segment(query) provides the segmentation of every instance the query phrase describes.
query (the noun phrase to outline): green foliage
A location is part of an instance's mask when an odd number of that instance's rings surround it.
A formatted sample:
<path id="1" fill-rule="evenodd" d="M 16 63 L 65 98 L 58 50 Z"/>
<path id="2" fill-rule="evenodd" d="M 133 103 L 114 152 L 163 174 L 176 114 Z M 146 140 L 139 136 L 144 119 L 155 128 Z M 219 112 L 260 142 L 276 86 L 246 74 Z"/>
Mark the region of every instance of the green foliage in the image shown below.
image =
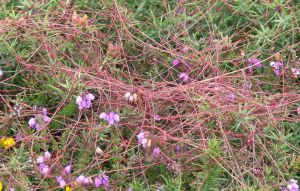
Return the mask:
<path id="1" fill-rule="evenodd" d="M 17 190 L 27 190 L 32 187 L 42 190 L 52 190 L 58 188 L 54 177 L 60 174 L 65 165 L 72 164 L 72 173 L 65 178 L 70 186 L 79 174 L 95 177 L 104 170 L 109 177 L 112 190 L 126 190 L 130 187 L 133 191 L 150 190 L 172 191 L 255 190 L 277 190 L 286 185 L 285 179 L 299 179 L 300 161 L 299 155 L 300 135 L 298 116 L 295 111 L 298 106 L 299 78 L 291 79 L 290 68 L 298 68 L 300 35 L 299 30 L 300 7 L 298 1 L 260 1 L 256 0 L 212 1 L 118 0 L 114 1 L 76 0 L 72 8 L 66 1 L 55 0 L 43 1 L 21 0 L 5 0 L 0 3 L 0 68 L 3 72 L 0 81 L 0 138 L 22 136 L 13 149 L 0 149 L 1 159 L 0 176 L 5 188 L 14 184 Z M 46 129 L 38 132 L 29 127 L 28 120 L 38 112 L 32 110 L 33 106 L 47 107 L 51 120 Z M 50 176 L 42 177 L 35 159 L 47 150 L 51 151 L 52 155 Z M 90 109 L 78 110 L 75 97 L 87 91 L 97 95 Z M 285 74 L 277 78 L 269 64 L 276 52 L 280 52 Z M 106 120 L 99 120 L 99 112 L 117 111 L 121 116 L 121 122 L 115 125 L 107 125 Z M 263 67 L 255 70 L 253 75 L 246 71 L 247 59 L 254 57 L 262 60 Z M 149 133 L 149 147 L 144 148 L 137 144 L 136 137 L 141 130 Z M 236 92 L 237 100 L 227 104 L 224 97 L 227 91 Z M 136 101 L 126 101 L 123 96 L 127 90 L 138 95 Z M 182 83 L 178 77 L 180 72 L 188 72 L 191 80 Z M 252 81 L 252 89 L 246 90 L 239 86 L 246 80 Z M 162 151 L 158 159 L 152 156 L 153 147 L 160 147 Z M 22 106 L 21 116 L 14 116 L 16 102 Z M 172 60 L 178 57 L 182 63 L 181 67 L 172 67 Z M 81 20 L 86 13 L 86 23 L 76 23 L 74 10 Z M 174 162 L 182 168 L 174 170 L 168 165 Z M 160 114 L 163 119 L 157 122 L 153 119 L 154 114 Z M 240 149 L 244 147 L 250 156 L 243 156 Z M 174 152 L 174 147 L 179 145 L 182 150 Z M 91 189 L 78 185 L 78 190 Z M 253 134 L 254 139 L 249 143 L 248 138 Z M 43 119 L 39 117 L 37 122 L 44 123 Z M 186 52 L 182 49 L 186 46 L 190 49 Z M 244 162 L 240 158 L 252 159 Z"/>
<path id="2" fill-rule="evenodd" d="M 201 162 L 203 164 L 199 165 L 201 166 L 202 170 L 201 172 L 197 173 L 197 186 L 198 186 L 204 191 L 208 191 L 219 190 L 221 185 L 224 183 L 223 177 L 225 174 L 225 172 L 219 161 L 220 160 L 222 156 L 222 152 L 220 148 L 220 144 L 222 143 L 215 139 L 211 139 L 208 143 L 208 148 L 205 153 Z"/>

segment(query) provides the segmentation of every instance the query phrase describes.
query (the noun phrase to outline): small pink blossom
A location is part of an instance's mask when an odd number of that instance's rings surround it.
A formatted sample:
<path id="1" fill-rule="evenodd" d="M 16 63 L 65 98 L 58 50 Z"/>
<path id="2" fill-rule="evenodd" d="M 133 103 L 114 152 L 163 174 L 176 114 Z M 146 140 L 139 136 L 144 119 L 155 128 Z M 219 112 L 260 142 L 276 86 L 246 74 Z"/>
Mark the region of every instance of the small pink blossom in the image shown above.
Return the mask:
<path id="1" fill-rule="evenodd" d="M 80 175 L 80 176 L 76 178 L 76 181 L 78 184 L 82 184 L 84 180 L 86 177 L 84 175 Z"/>
<path id="2" fill-rule="evenodd" d="M 44 158 L 46 159 L 50 159 L 51 157 L 51 153 L 47 151 L 44 153 Z"/>
<path id="3" fill-rule="evenodd" d="M 46 108 L 43 108 L 42 112 L 40 113 L 42 114 L 38 114 L 34 116 L 36 117 L 31 117 L 28 122 L 29 127 L 33 128 L 37 131 L 41 130 L 45 127 L 45 123 L 51 122 L 50 121 L 51 119 L 47 116 L 47 112 Z"/>
<path id="4" fill-rule="evenodd" d="M 299 106 L 296 110 L 298 115 L 300 116 L 300 108 Z"/>
<path id="5" fill-rule="evenodd" d="M 69 174 L 71 171 L 71 165 L 67 165 L 64 169 L 64 173 Z"/>
<path id="6" fill-rule="evenodd" d="M 41 174 L 46 175 L 48 174 L 50 170 L 48 165 L 46 165 L 43 163 L 39 165 L 39 169 L 41 173 Z"/>
<path id="7" fill-rule="evenodd" d="M 87 109 L 91 107 L 91 101 L 95 99 L 95 96 L 94 95 L 90 93 L 86 93 L 86 94 L 81 95 L 83 96 L 78 96 L 76 99 L 76 104 L 77 104 L 79 109 L 81 110 L 83 109 Z"/>
<path id="8" fill-rule="evenodd" d="M 45 158 L 41 156 L 39 157 L 38 157 L 36 161 L 37 161 L 38 164 L 40 164 L 44 163 L 45 159 Z"/>
<path id="9" fill-rule="evenodd" d="M 106 189 L 107 189 L 109 185 L 109 181 L 108 176 L 107 177 L 103 171 L 99 176 L 95 178 L 94 183 L 96 188 L 98 188 L 102 186 Z"/>
<path id="10" fill-rule="evenodd" d="M 175 59 L 174 59 L 172 63 L 174 67 L 175 66 L 176 66 L 180 64 L 180 60 L 177 58 Z"/>
<path id="11" fill-rule="evenodd" d="M 137 136 L 138 142 L 138 144 L 142 144 L 144 148 L 147 146 L 148 138 L 147 140 L 146 136 L 144 132 L 140 132 Z"/>
<path id="12" fill-rule="evenodd" d="M 189 47 L 188 46 L 184 46 L 183 48 L 183 52 L 186 53 L 188 53 L 189 49 Z"/>
<path id="13" fill-rule="evenodd" d="M 120 115 L 114 112 L 107 113 L 103 112 L 99 115 L 100 120 L 101 119 L 107 120 L 105 121 L 110 125 L 114 125 L 116 123 L 120 122 Z"/>
<path id="14" fill-rule="evenodd" d="M 180 78 L 185 82 L 187 82 L 189 79 L 189 77 L 187 73 L 183 72 L 179 74 L 179 78 Z"/>
<path id="15" fill-rule="evenodd" d="M 60 188 L 64 188 L 66 185 L 66 181 L 65 180 L 61 180 L 59 183 Z"/>
<path id="16" fill-rule="evenodd" d="M 153 157 L 158 157 L 160 153 L 160 149 L 157 147 L 153 149 L 153 154 L 152 152 Z"/>
<path id="17" fill-rule="evenodd" d="M 280 76 L 282 72 L 283 64 L 283 63 L 279 61 L 279 62 L 272 61 L 270 64 L 270 65 L 273 69 L 274 73 L 276 76 Z"/>
<path id="18" fill-rule="evenodd" d="M 236 97 L 234 93 L 229 93 L 226 97 L 228 101 L 232 101 L 231 102 L 235 101 Z"/>
<path id="19" fill-rule="evenodd" d="M 158 115 L 155 115 L 154 118 L 155 121 L 160 121 L 161 119 L 162 118 Z"/>
<path id="20" fill-rule="evenodd" d="M 300 69 L 293 68 L 291 69 L 292 75 L 293 78 L 298 78 L 300 74 Z"/>

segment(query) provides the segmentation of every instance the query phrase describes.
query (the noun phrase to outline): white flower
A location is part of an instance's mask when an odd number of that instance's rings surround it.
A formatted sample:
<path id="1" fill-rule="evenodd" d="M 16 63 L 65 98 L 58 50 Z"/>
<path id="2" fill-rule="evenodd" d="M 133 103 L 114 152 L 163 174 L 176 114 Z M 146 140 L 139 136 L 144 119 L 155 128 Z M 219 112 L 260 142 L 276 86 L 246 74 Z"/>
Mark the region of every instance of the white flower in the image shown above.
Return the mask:
<path id="1" fill-rule="evenodd" d="M 147 145 L 148 139 L 144 138 L 143 137 L 141 144 L 142 142 L 143 147 L 145 148 Z"/>
<path id="2" fill-rule="evenodd" d="M 94 100 L 95 98 L 95 96 L 93 94 L 89 93 L 87 94 L 87 98 L 91 99 L 89 100 Z"/>
<path id="3" fill-rule="evenodd" d="M 126 92 L 124 95 L 125 100 L 126 99 L 130 99 L 128 98 L 132 95 L 131 94 L 130 92 Z"/>
<path id="4" fill-rule="evenodd" d="M 129 92 L 125 93 L 124 98 L 129 101 L 132 102 L 137 100 L 137 94 L 136 93 L 130 94 L 132 93 Z"/>
<path id="5" fill-rule="evenodd" d="M 44 157 L 40 156 L 41 157 L 38 157 L 36 161 L 37 161 L 38 164 L 40 164 L 44 163 Z"/>
<path id="6" fill-rule="evenodd" d="M 82 102 L 83 98 L 80 96 L 79 95 L 76 99 L 76 103 L 79 104 Z"/>
<path id="7" fill-rule="evenodd" d="M 131 102 L 134 101 L 134 97 L 131 95 L 129 98 L 130 103 Z"/>
<path id="8" fill-rule="evenodd" d="M 99 116 L 100 119 L 106 119 L 107 115 L 105 112 L 102 112 Z"/>
<path id="9" fill-rule="evenodd" d="M 44 153 L 44 157 L 47 159 L 50 159 L 51 157 L 51 153 L 47 151 Z"/>
<path id="10" fill-rule="evenodd" d="M 97 147 L 96 150 L 97 155 L 98 154 L 102 154 L 103 152 L 101 148 Z"/>

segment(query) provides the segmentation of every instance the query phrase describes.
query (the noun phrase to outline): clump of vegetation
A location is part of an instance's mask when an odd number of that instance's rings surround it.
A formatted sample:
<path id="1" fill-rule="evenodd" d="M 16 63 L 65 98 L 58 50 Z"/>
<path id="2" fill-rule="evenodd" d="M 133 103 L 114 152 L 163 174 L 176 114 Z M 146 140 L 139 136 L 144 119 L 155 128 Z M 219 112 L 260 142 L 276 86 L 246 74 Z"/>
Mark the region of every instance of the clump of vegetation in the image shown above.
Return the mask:
<path id="1" fill-rule="evenodd" d="M 0 6 L 0 156 L 0 190 L 18 191 L 29 190 L 119 190 L 138 191 L 142 190 L 179 191 L 241 190 L 246 191 L 282 190 L 297 191 L 300 178 L 300 112 L 299 85 L 300 81 L 299 46 L 300 39 L 299 26 L 300 7 L 296 1 L 198 1 L 192 0 L 168 1 L 148 0 L 104 1 L 58 1 L 4 0 Z"/>

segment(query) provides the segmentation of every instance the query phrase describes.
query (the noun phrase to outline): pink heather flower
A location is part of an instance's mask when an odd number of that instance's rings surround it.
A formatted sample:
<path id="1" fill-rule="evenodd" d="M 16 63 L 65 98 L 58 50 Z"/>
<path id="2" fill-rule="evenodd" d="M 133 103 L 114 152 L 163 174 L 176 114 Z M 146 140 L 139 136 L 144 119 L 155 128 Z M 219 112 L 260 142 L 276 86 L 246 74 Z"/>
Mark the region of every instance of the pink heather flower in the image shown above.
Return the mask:
<path id="1" fill-rule="evenodd" d="M 107 118 L 107 114 L 104 112 L 102 112 L 99 116 L 100 119 L 106 119 Z"/>
<path id="2" fill-rule="evenodd" d="M 46 123 L 50 122 L 50 118 L 47 116 L 47 112 L 46 108 L 42 108 L 44 109 L 42 110 L 41 114 L 38 114 L 34 116 L 36 117 L 31 117 L 29 121 L 28 122 L 29 127 L 33 128 L 38 131 L 43 129 L 45 124 Z"/>
<path id="3" fill-rule="evenodd" d="M 152 152 L 153 157 L 158 157 L 160 153 L 160 149 L 157 147 L 153 149 L 153 154 Z"/>
<path id="4" fill-rule="evenodd" d="M 174 150 L 175 150 L 176 153 L 180 153 L 181 152 L 181 148 L 180 145 L 176 145 Z"/>
<path id="5" fill-rule="evenodd" d="M 50 159 L 51 157 L 51 153 L 47 151 L 44 153 L 44 158 L 46 159 Z"/>
<path id="6" fill-rule="evenodd" d="M 283 63 L 279 61 L 280 62 L 276 62 L 272 61 L 270 64 L 270 65 L 273 69 L 274 73 L 276 76 L 280 76 L 282 72 Z"/>
<path id="7" fill-rule="evenodd" d="M 95 96 L 93 94 L 87 93 L 81 96 L 78 96 L 76 99 L 76 104 L 77 104 L 79 109 L 81 110 L 82 109 L 87 109 L 91 107 L 91 101 L 95 99 Z"/>
<path id="8" fill-rule="evenodd" d="M 47 109 L 45 108 L 42 109 L 42 114 L 43 116 L 47 116 Z"/>
<path id="9" fill-rule="evenodd" d="M 189 77 L 187 73 L 183 72 L 181 74 L 180 72 L 179 78 L 180 78 L 185 82 L 187 82 L 189 79 Z"/>
<path id="10" fill-rule="evenodd" d="M 248 66 L 248 72 L 251 74 L 253 74 L 253 69 L 256 68 L 260 68 L 262 67 L 261 60 L 256 58 L 249 58 L 248 60 L 247 58 Z"/>
<path id="11" fill-rule="evenodd" d="M 119 114 L 118 114 L 114 112 L 107 113 L 103 112 L 99 115 L 100 120 L 101 119 L 106 120 L 106 122 L 110 125 L 114 125 L 114 124 L 119 122 L 120 121 L 120 117 Z"/>
<path id="12" fill-rule="evenodd" d="M 260 68 L 262 67 L 261 60 L 256 58 L 250 58 L 247 60 L 248 64 L 252 65 L 253 67 Z"/>
<path id="13" fill-rule="evenodd" d="M 231 93 L 226 96 L 227 100 L 232 102 L 235 101 L 236 97 L 234 93 Z"/>
<path id="14" fill-rule="evenodd" d="M 15 191 L 15 188 L 9 188 L 9 191 Z"/>
<path id="15" fill-rule="evenodd" d="M 148 139 L 145 137 L 145 133 L 144 132 L 140 132 L 137 136 L 138 142 L 138 144 L 142 144 L 144 148 L 147 146 Z"/>
<path id="16" fill-rule="evenodd" d="M 0 79 L 3 75 L 3 72 L 1 68 L 0 71 Z"/>
<path id="17" fill-rule="evenodd" d="M 291 69 L 292 75 L 293 78 L 298 78 L 300 74 L 300 69 L 293 68 Z"/>
<path id="18" fill-rule="evenodd" d="M 184 46 L 183 51 L 185 53 L 187 53 L 189 51 L 189 47 L 188 46 Z"/>
<path id="19" fill-rule="evenodd" d="M 297 180 L 291 179 L 289 182 L 288 186 L 287 187 L 288 191 L 299 191 L 299 185 L 297 184 Z"/>
<path id="20" fill-rule="evenodd" d="M 63 180 L 62 176 L 58 176 L 57 178 L 56 176 L 56 182 L 58 183 L 62 180 Z"/>
<path id="21" fill-rule="evenodd" d="M 148 139 L 144 138 L 141 143 L 145 149 L 146 145 L 147 146 Z"/>
<path id="22" fill-rule="evenodd" d="M 66 181 L 65 180 L 61 180 L 59 183 L 60 188 L 64 188 L 66 185 Z"/>
<path id="23" fill-rule="evenodd" d="M 299 106 L 296 110 L 298 115 L 300 115 L 300 108 Z"/>
<path id="24" fill-rule="evenodd" d="M 44 164 L 45 163 L 43 163 L 39 165 L 39 169 L 41 174 L 46 175 L 48 174 L 50 169 L 49 170 L 49 166 Z"/>
<path id="25" fill-rule="evenodd" d="M 177 58 L 173 60 L 173 63 L 172 61 L 173 66 L 178 66 L 176 65 L 180 64 L 180 60 Z"/>
<path id="26" fill-rule="evenodd" d="M 94 181 L 95 187 L 98 188 L 102 185 L 102 180 L 98 177 L 96 177 Z"/>
<path id="27" fill-rule="evenodd" d="M 105 173 L 101 173 L 98 177 L 96 177 L 94 181 L 96 189 L 97 188 L 98 188 L 102 186 L 104 186 L 104 188 L 108 188 L 109 184 L 108 176 L 105 175 Z"/>
<path id="28" fill-rule="evenodd" d="M 158 115 L 155 115 L 154 118 L 155 121 L 160 121 L 161 119 L 162 118 Z"/>
<path id="29" fill-rule="evenodd" d="M 64 169 L 64 173 L 69 174 L 71 171 L 71 165 L 67 165 Z"/>
<path id="30" fill-rule="evenodd" d="M 62 189 L 63 188 L 66 186 L 66 182 L 67 181 L 63 180 L 62 176 L 58 176 L 57 178 L 56 176 L 56 181 Z"/>
<path id="31" fill-rule="evenodd" d="M 34 117 L 30 118 L 30 121 L 29 119 L 28 123 L 30 127 L 35 127 L 37 123 L 36 118 L 32 118 Z"/>
<path id="32" fill-rule="evenodd" d="M 76 182 L 79 184 L 82 184 L 85 178 L 85 176 L 84 175 L 80 175 L 80 176 L 76 178 Z"/>
<path id="33" fill-rule="evenodd" d="M 86 177 L 85 177 L 83 181 L 83 184 L 89 184 L 90 182 L 90 178 Z"/>
<path id="34" fill-rule="evenodd" d="M 22 133 L 20 132 L 18 132 L 15 136 L 15 140 L 17 141 L 21 141 L 23 137 Z"/>
<path id="35" fill-rule="evenodd" d="M 132 96 L 130 92 L 126 92 L 124 95 L 124 97 L 126 100 L 130 98 L 130 96 Z"/>
<path id="36" fill-rule="evenodd" d="M 39 164 L 45 163 L 43 162 L 45 161 L 44 157 L 41 156 L 37 158 L 36 162 Z"/>

